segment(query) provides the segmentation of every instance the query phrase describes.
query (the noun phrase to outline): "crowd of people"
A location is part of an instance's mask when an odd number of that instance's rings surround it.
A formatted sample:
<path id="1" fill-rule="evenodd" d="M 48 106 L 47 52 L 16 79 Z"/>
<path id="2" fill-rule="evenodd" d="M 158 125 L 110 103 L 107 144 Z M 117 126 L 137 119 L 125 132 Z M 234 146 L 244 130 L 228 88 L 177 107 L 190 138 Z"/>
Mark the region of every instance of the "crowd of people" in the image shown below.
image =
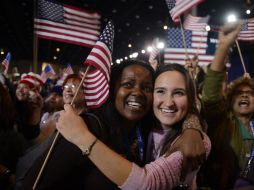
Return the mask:
<path id="1" fill-rule="evenodd" d="M 222 28 L 219 34 L 219 42 L 214 59 L 205 73 L 198 65 L 198 56 L 188 60 L 185 66 L 176 63 L 159 65 L 155 68 L 145 61 L 131 59 L 112 66 L 110 77 L 110 87 L 109 98 L 101 107 L 94 109 L 89 109 L 85 102 L 84 86 L 78 87 L 82 79 L 79 74 L 71 74 L 67 76 L 61 86 L 53 86 L 45 93 L 44 83 L 39 75 L 31 72 L 22 75 L 19 81 L 15 85 L 2 73 L 0 79 L 0 190 L 61 189 L 92 189 L 96 190 L 109 189 L 139 190 L 198 189 L 210 190 L 231 189 L 254 189 L 254 126 L 253 122 L 254 106 L 254 80 L 247 74 L 226 85 L 226 60 L 230 48 L 234 42 L 240 30 L 240 24 L 232 24 L 231 26 Z M 44 163 L 56 135 L 58 137 L 45 166 Z M 42 166 L 44 171 L 39 176 Z"/>

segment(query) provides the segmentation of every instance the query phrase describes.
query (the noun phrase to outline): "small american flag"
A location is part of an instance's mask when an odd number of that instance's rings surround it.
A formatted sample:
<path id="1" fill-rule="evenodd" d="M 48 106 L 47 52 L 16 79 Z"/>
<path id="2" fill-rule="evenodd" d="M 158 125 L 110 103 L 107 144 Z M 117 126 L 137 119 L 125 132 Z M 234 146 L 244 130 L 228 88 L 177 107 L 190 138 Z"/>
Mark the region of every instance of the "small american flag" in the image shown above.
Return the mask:
<path id="1" fill-rule="evenodd" d="M 204 1 L 205 0 L 166 0 L 166 3 L 168 7 L 169 11 L 173 21 L 176 22 L 176 23 L 180 21 L 180 17 L 181 15 L 189 10 L 198 4 Z"/>
<path id="2" fill-rule="evenodd" d="M 67 75 L 75 73 L 74 72 L 72 68 L 71 64 L 67 64 L 66 68 L 63 69 L 63 73 L 66 73 Z"/>
<path id="3" fill-rule="evenodd" d="M 86 10 L 71 6 L 65 4 L 55 3 L 45 0 L 38 0 L 38 13 L 37 18 L 34 19 L 34 23 L 35 31 L 38 37 L 46 39 L 54 40 L 88 47 L 92 47 L 98 39 L 100 28 L 100 20 L 101 16 L 96 12 Z"/>
<path id="4" fill-rule="evenodd" d="M 109 95 L 109 85 L 112 59 L 113 44 L 114 34 L 114 25 L 112 21 L 109 21 L 106 27 L 103 31 L 91 52 L 84 63 L 84 65 L 89 65 L 93 66 L 97 70 L 88 72 L 84 82 L 85 94 L 86 103 L 89 108 L 93 108 L 100 107 L 107 99 Z"/>
<path id="5" fill-rule="evenodd" d="M 199 64 L 200 65 L 206 65 L 212 61 L 213 60 L 216 47 L 218 40 L 218 33 L 216 32 L 204 32 L 194 31 L 184 30 L 187 50 L 189 57 L 192 58 L 193 56 L 198 54 Z M 186 56 L 186 51 L 183 44 L 182 40 L 181 29 L 171 28 L 168 30 L 166 47 L 164 51 L 164 62 L 167 63 L 176 63 L 185 64 Z"/>
<path id="6" fill-rule="evenodd" d="M 160 50 L 157 46 L 156 42 L 157 44 L 159 40 L 157 39 L 155 39 L 152 44 L 152 49 L 149 56 L 149 63 L 152 63 L 155 59 L 158 54 L 159 54 Z"/>
<path id="7" fill-rule="evenodd" d="M 184 29 L 195 31 L 205 31 L 205 28 L 207 25 L 210 17 L 209 16 L 203 17 L 199 17 L 193 16 L 189 14 L 188 15 L 185 20 L 183 26 L 184 24 Z"/>
<path id="8" fill-rule="evenodd" d="M 5 59 L 2 61 L 2 64 L 4 68 L 4 73 L 7 74 L 10 62 L 11 58 L 11 54 L 8 52 Z"/>
<path id="9" fill-rule="evenodd" d="M 41 77 L 44 83 L 48 80 L 47 79 L 55 75 L 56 74 L 53 68 L 50 64 L 47 64 L 43 70 L 41 74 Z"/>
<path id="10" fill-rule="evenodd" d="M 247 19 L 243 21 L 243 24 L 240 32 L 238 36 L 238 40 L 241 41 L 254 41 L 254 18 L 249 18 L 251 19 Z"/>

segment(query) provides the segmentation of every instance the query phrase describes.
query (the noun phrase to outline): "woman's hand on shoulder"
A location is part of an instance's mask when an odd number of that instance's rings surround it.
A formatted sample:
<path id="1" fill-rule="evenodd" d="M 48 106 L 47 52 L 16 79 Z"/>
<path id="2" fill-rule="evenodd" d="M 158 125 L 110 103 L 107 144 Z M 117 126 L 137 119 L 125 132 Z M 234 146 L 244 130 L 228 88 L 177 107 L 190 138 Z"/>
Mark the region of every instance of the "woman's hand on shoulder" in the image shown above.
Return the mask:
<path id="1" fill-rule="evenodd" d="M 189 114 L 183 124 L 183 131 L 181 135 L 175 141 L 170 148 L 170 149 L 166 155 L 168 155 L 173 152 L 177 151 L 181 151 L 183 155 L 183 159 L 182 178 L 184 179 L 188 171 L 192 171 L 198 169 L 198 168 L 204 161 L 206 157 L 206 151 L 205 146 L 203 140 L 203 134 L 201 130 L 202 130 L 199 120 L 196 115 L 190 114 Z"/>

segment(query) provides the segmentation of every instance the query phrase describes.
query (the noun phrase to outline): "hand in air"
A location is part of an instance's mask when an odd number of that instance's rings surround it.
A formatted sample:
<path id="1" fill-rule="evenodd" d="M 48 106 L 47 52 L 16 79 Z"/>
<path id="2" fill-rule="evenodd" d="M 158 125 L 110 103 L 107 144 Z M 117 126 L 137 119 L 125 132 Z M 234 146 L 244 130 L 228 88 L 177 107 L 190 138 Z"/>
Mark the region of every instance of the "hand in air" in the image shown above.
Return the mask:
<path id="1" fill-rule="evenodd" d="M 233 23 L 228 23 L 224 25 L 221 29 L 219 33 L 219 43 L 225 45 L 227 47 L 231 47 L 231 46 L 235 41 L 240 31 L 242 23 L 238 22 L 231 22 Z"/>

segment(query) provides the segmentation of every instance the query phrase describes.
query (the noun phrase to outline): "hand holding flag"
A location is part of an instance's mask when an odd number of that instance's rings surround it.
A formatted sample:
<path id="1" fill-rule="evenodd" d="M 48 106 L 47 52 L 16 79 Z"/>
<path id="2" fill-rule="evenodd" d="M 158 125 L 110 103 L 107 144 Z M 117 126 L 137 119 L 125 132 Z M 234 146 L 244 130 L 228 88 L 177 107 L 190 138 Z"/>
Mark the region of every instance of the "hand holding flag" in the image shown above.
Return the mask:
<path id="1" fill-rule="evenodd" d="M 4 74 L 7 74 L 10 62 L 11 58 L 11 54 L 8 52 L 5 59 L 2 61 L 2 65 L 4 68 Z"/>

